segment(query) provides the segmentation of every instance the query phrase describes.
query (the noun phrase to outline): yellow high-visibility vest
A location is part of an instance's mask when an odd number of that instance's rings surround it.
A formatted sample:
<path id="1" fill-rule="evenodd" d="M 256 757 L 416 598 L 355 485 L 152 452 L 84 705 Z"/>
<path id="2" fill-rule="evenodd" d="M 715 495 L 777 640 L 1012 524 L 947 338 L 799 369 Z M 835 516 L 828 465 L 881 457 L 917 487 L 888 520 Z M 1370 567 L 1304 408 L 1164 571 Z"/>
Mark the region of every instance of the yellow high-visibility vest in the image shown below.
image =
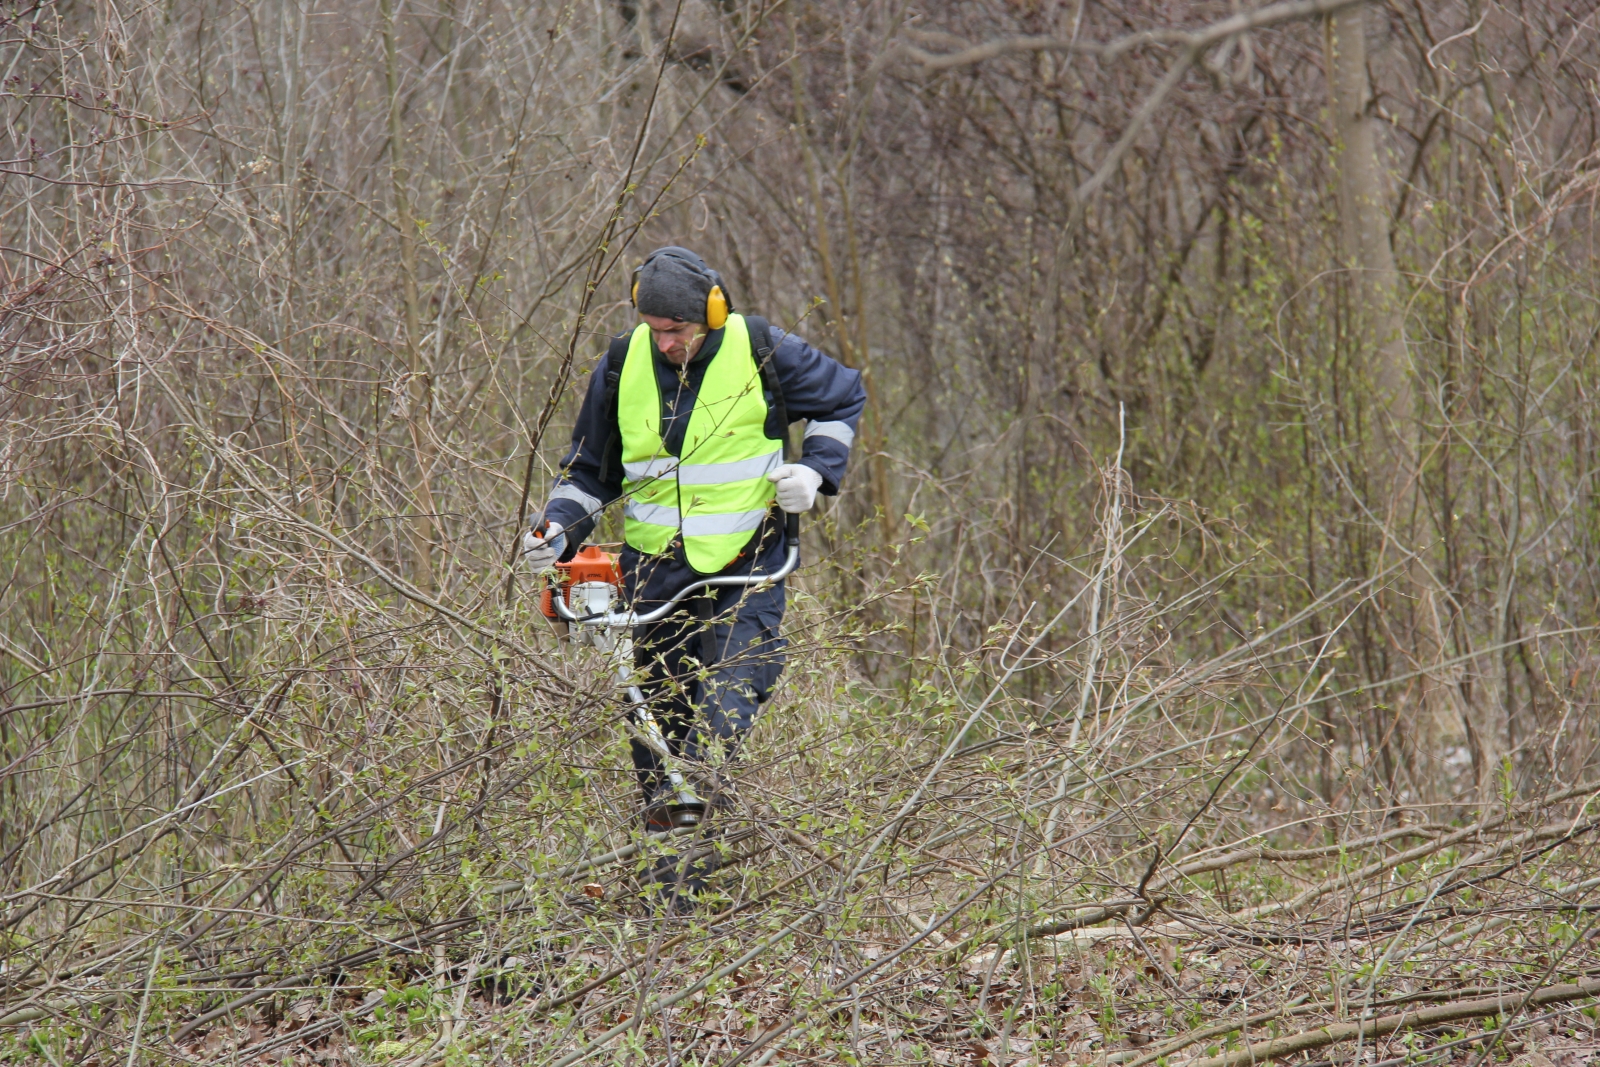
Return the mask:
<path id="1" fill-rule="evenodd" d="M 713 574 L 726 568 L 746 545 L 774 504 L 776 488 L 766 476 L 783 463 L 782 443 L 766 437 L 767 403 L 744 316 L 729 315 L 720 346 L 706 368 L 689 421 L 679 457 L 667 453 L 661 433 L 661 399 L 648 325 L 641 324 L 633 332 L 619 380 L 617 407 L 623 466 L 624 534 L 628 544 L 644 554 L 659 554 L 681 536 L 689 565 L 700 574 Z"/>

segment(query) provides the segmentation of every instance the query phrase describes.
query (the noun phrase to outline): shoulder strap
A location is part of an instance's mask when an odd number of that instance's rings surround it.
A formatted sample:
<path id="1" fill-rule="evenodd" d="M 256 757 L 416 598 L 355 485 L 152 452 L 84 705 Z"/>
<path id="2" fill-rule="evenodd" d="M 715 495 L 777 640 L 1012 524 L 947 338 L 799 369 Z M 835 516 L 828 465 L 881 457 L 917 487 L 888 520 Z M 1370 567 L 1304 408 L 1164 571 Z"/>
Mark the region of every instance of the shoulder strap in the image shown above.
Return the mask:
<path id="1" fill-rule="evenodd" d="M 602 409 L 606 428 L 606 440 L 601 453 L 599 476 L 602 483 L 608 485 L 622 480 L 621 448 L 618 411 L 618 400 L 621 375 L 631 342 L 631 330 L 611 340 L 607 353 L 607 367 Z"/>
<path id="2" fill-rule="evenodd" d="M 766 437 L 783 442 L 786 462 L 795 458 L 786 403 L 775 363 L 775 354 L 771 339 L 770 324 L 763 317 L 746 315 L 745 322 L 749 333 L 752 348 L 762 379 L 764 387 L 771 397 L 765 429 Z"/>

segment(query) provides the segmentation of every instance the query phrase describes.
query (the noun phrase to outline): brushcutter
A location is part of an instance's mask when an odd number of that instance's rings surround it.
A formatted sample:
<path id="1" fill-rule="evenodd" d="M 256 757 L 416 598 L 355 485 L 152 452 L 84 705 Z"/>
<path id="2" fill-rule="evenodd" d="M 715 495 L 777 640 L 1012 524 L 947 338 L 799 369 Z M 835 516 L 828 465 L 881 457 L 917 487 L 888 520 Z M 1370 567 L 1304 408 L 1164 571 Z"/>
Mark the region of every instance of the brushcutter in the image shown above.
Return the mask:
<path id="1" fill-rule="evenodd" d="M 714 576 L 691 582 L 653 609 L 643 613 L 625 606 L 621 570 L 616 555 L 594 546 L 584 547 L 568 562 L 555 564 L 562 577 L 546 586 L 541 599 L 541 609 L 547 617 L 565 619 L 572 627 L 572 639 L 612 659 L 619 685 L 626 693 L 636 726 L 635 736 L 661 759 L 674 800 L 667 808 L 673 828 L 697 825 L 704 816 L 706 803 L 680 769 L 662 729 L 634 678 L 633 629 L 662 620 L 691 595 L 707 590 L 731 587 L 757 588 L 777 582 L 793 572 L 799 561 L 798 514 L 786 515 L 786 556 L 783 564 L 772 573 Z"/>

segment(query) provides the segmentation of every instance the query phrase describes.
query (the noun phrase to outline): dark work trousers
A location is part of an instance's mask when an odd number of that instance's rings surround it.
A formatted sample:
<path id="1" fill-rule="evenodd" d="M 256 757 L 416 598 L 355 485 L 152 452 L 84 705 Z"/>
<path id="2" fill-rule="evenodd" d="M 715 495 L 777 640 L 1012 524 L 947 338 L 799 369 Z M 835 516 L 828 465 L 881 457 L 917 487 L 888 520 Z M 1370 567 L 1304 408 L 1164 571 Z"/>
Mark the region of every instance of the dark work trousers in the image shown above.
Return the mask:
<path id="1" fill-rule="evenodd" d="M 635 629 L 635 662 L 643 678 L 641 688 L 681 770 L 693 774 L 719 746 L 723 760 L 730 759 L 743 735 L 752 727 L 759 707 L 769 699 L 785 661 L 780 627 L 785 607 L 785 591 L 782 582 L 757 591 L 736 587 L 716 589 L 708 613 L 689 600 L 661 622 Z M 697 577 L 682 566 L 624 551 L 623 563 L 634 607 L 642 613 L 651 610 Z M 665 775 L 659 756 L 637 740 L 631 740 L 632 754 L 645 804 L 647 828 L 651 826 L 652 807 L 664 799 Z M 710 615 L 714 663 L 709 673 L 702 669 L 704 614 Z"/>

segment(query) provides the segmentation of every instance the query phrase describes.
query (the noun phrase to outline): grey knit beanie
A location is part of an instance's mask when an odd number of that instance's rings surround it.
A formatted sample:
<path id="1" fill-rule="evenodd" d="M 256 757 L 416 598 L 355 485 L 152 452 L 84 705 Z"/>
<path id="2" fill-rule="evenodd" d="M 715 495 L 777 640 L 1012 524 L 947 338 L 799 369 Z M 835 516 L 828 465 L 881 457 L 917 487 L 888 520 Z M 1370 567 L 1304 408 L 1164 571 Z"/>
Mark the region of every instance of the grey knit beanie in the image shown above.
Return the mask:
<path id="1" fill-rule="evenodd" d="M 720 275 L 708 268 L 702 258 L 690 250 L 677 246 L 667 246 L 650 253 L 637 275 L 636 309 L 642 314 L 661 316 L 687 322 L 702 323 L 706 322 L 706 303 L 712 287 L 722 284 Z"/>

